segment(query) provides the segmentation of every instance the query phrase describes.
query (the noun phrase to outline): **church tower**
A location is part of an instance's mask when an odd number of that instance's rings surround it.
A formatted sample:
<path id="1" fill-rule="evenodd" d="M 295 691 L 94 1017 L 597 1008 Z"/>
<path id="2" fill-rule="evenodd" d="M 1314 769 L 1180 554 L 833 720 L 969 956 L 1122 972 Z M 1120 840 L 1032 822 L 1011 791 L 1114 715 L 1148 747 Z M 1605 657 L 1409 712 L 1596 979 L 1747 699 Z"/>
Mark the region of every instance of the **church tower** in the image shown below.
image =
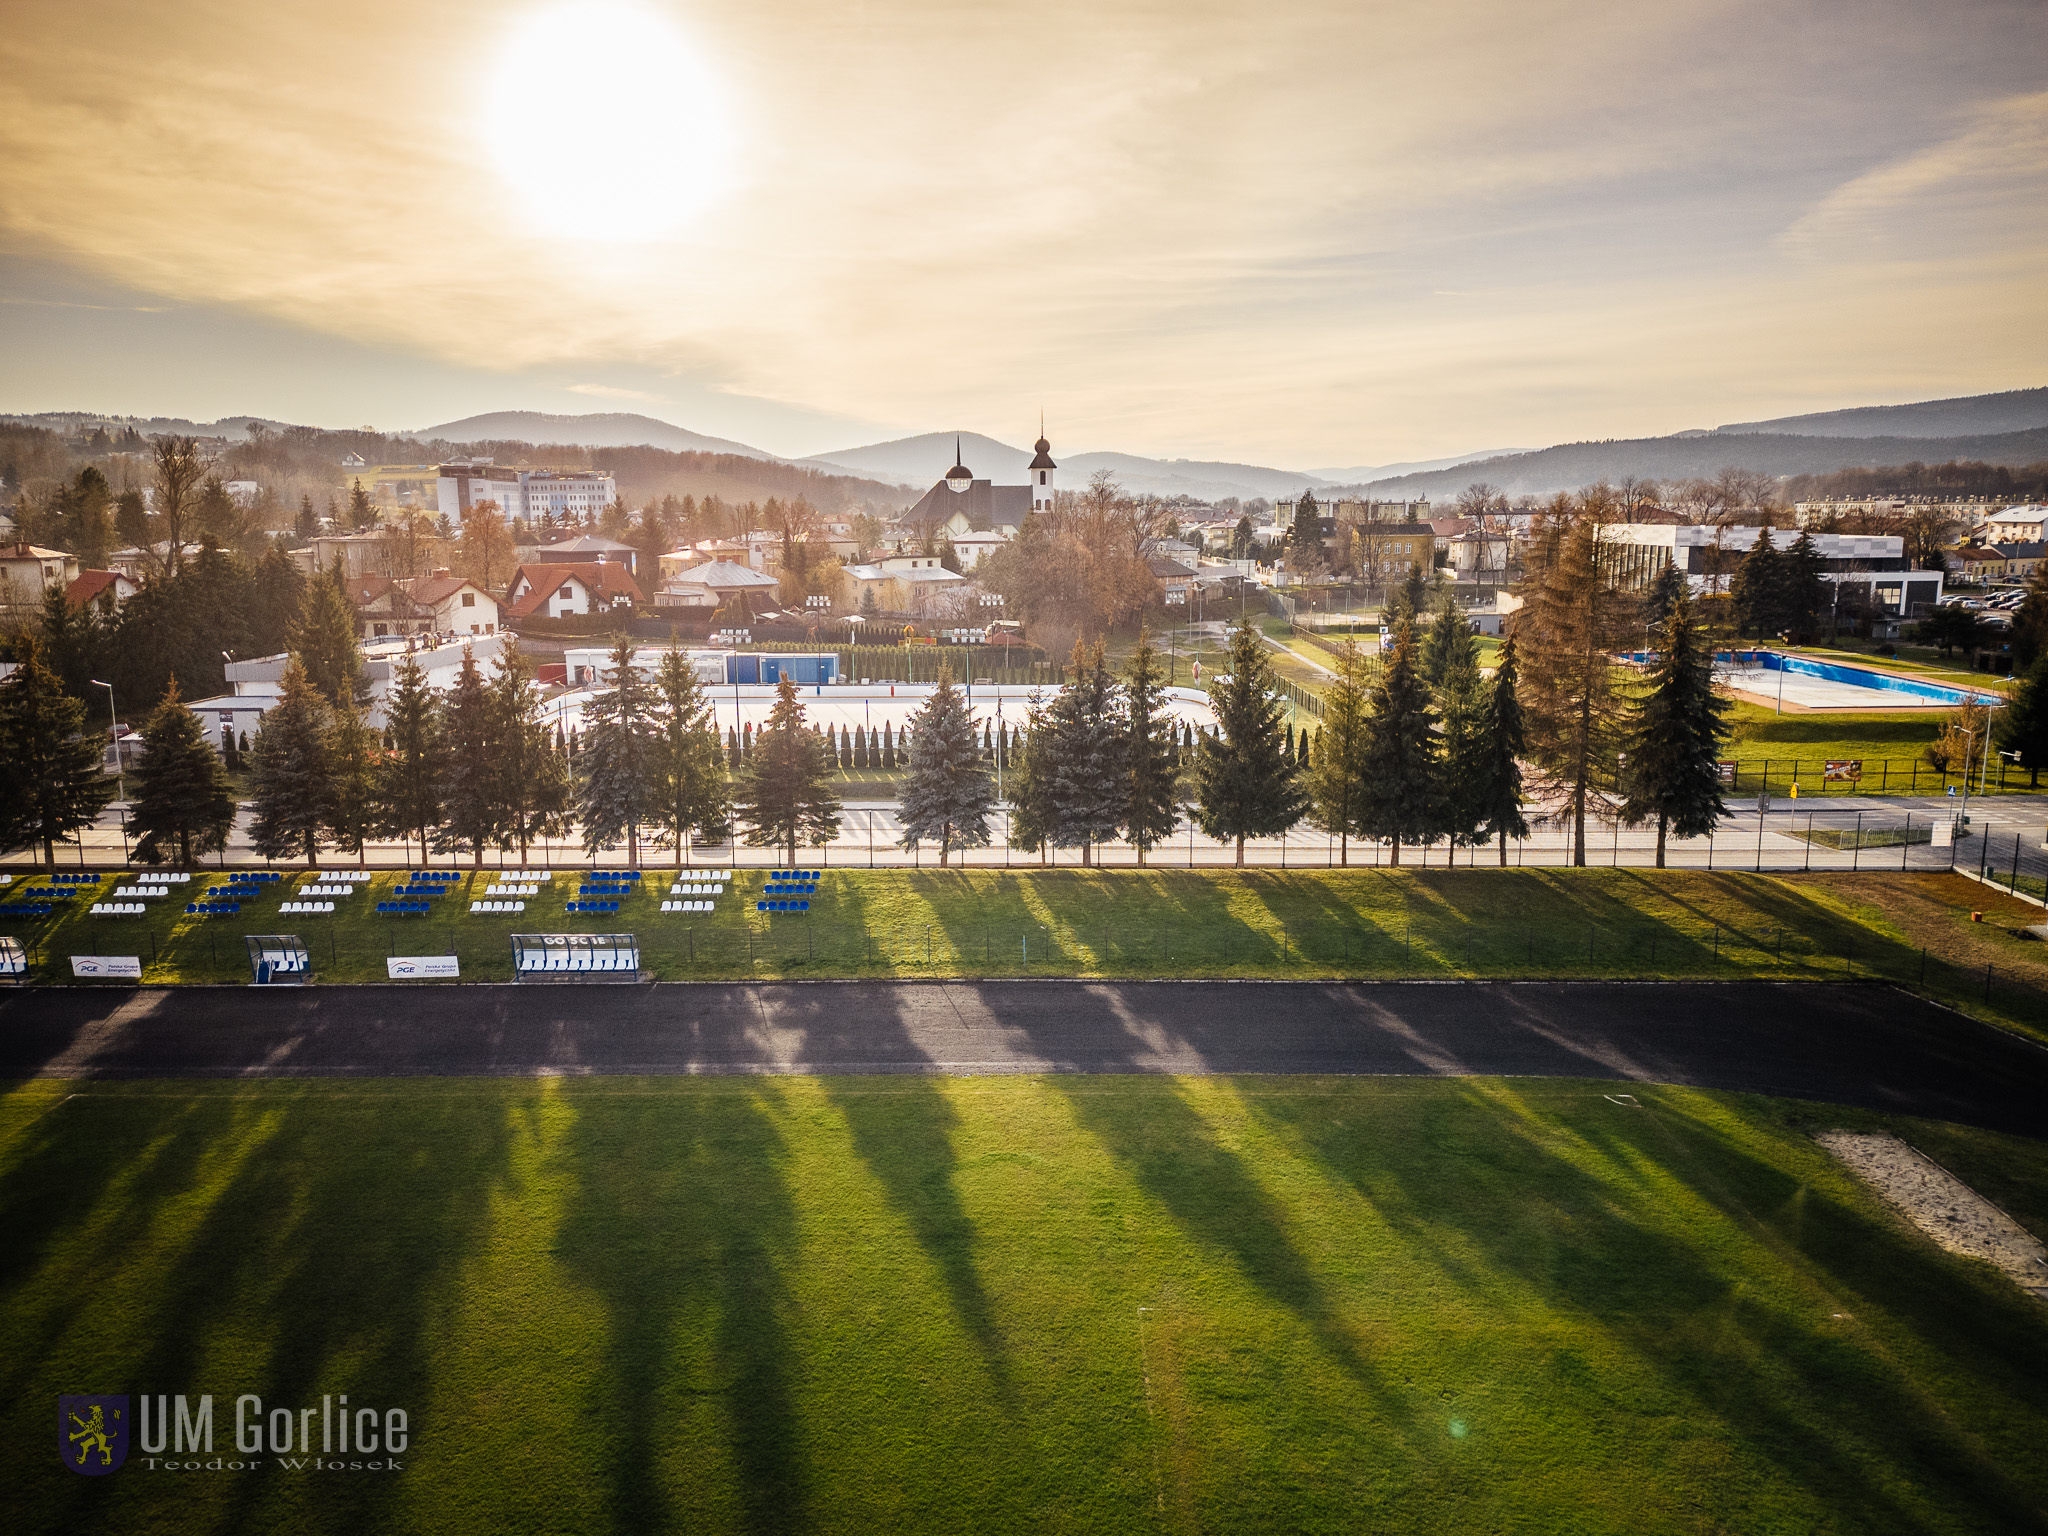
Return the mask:
<path id="1" fill-rule="evenodd" d="M 1029 467 L 1031 507 L 1034 512 L 1050 512 L 1054 502 L 1056 464 L 1050 456 L 1050 444 L 1044 433 L 1043 414 L 1041 420 L 1041 433 L 1034 445 L 1035 455 Z"/>

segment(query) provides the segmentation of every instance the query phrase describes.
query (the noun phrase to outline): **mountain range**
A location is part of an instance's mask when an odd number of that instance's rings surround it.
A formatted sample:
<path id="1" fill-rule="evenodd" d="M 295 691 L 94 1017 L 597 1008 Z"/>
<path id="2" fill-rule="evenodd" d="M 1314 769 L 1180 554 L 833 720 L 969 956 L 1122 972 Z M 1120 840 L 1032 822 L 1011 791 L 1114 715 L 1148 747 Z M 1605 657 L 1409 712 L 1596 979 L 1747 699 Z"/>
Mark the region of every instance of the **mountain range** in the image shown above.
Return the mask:
<path id="1" fill-rule="evenodd" d="M 1053 451 L 1064 488 L 1076 489 L 1105 469 L 1129 492 L 1213 501 L 1229 498 L 1281 500 L 1305 491 L 1441 498 L 1482 480 L 1510 494 L 1542 494 L 1632 475 L 1663 480 L 1712 474 L 1731 466 L 1782 476 L 1870 466 L 1969 459 L 2014 466 L 2048 461 L 2048 387 L 1989 394 L 1794 415 L 1639 439 L 1574 442 L 1533 450 L 1484 450 L 1436 460 L 1306 471 L 1227 461 L 1155 458 L 1109 451 Z M 647 446 L 673 453 L 726 455 L 719 495 L 745 494 L 743 459 L 840 477 L 857 476 L 867 485 L 842 481 L 844 493 L 881 499 L 913 496 L 943 477 L 957 453 L 976 476 L 1010 484 L 1022 483 L 1033 450 L 976 433 L 928 433 L 793 459 L 636 413 L 555 414 L 500 410 L 401 434 L 434 451 L 486 444 L 569 445 L 618 449 Z M 258 417 L 229 416 L 213 422 L 56 412 L 0 419 L 68 431 L 102 422 L 134 427 L 145 434 L 173 432 L 240 438 Z"/>

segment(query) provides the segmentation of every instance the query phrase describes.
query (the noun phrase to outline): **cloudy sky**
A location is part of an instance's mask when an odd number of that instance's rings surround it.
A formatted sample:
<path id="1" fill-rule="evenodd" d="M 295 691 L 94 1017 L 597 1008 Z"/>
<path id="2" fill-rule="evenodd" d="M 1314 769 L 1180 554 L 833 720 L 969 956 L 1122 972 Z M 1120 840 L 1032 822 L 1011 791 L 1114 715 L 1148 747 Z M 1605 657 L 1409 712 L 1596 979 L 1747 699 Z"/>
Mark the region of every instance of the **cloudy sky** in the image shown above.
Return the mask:
<path id="1" fill-rule="evenodd" d="M 966 428 L 1021 442 L 1043 406 L 1063 446 L 1319 467 L 1358 465 L 2048 383 L 2048 7 L 2039 0 L 1335 0 L 1313 3 L 1188 0 L 554 0 L 229 4 L 224 0 L 7 0 L 0 63 L 0 409 L 271 416 L 336 425 L 413 428 L 489 409 L 632 410 L 794 455 L 923 430 Z"/>

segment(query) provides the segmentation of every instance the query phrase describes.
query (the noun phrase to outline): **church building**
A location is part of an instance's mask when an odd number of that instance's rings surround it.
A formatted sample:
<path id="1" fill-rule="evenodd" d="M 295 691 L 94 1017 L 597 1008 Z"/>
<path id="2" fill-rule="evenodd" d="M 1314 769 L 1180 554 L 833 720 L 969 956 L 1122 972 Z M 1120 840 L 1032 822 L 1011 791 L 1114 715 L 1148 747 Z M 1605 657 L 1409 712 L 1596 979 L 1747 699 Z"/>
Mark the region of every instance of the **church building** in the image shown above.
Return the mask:
<path id="1" fill-rule="evenodd" d="M 1028 513 L 1050 511 L 1054 501 L 1057 465 L 1050 455 L 1050 445 L 1041 428 L 1025 486 L 998 486 L 977 477 L 962 462 L 956 438 L 956 463 L 899 521 L 916 538 L 937 542 L 948 538 L 956 540 L 978 533 L 1013 539 Z"/>

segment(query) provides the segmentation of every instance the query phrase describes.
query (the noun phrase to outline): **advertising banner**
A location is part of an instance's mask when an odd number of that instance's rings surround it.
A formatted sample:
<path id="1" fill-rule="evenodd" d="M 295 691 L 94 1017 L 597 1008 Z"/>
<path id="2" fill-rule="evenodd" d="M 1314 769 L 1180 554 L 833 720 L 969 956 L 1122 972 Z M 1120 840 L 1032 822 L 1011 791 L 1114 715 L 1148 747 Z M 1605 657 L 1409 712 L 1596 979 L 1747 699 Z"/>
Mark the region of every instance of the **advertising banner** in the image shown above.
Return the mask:
<path id="1" fill-rule="evenodd" d="M 458 956 L 451 955 L 387 957 L 387 977 L 393 980 L 429 979 L 451 979 L 459 976 Z"/>
<path id="2" fill-rule="evenodd" d="M 1862 774 L 1862 760 L 1827 760 L 1824 764 L 1824 781 L 1860 781 Z"/>
<path id="3" fill-rule="evenodd" d="M 71 960 L 74 977 L 85 978 L 141 979 L 142 969 L 140 957 L 134 956 L 72 955 Z"/>

